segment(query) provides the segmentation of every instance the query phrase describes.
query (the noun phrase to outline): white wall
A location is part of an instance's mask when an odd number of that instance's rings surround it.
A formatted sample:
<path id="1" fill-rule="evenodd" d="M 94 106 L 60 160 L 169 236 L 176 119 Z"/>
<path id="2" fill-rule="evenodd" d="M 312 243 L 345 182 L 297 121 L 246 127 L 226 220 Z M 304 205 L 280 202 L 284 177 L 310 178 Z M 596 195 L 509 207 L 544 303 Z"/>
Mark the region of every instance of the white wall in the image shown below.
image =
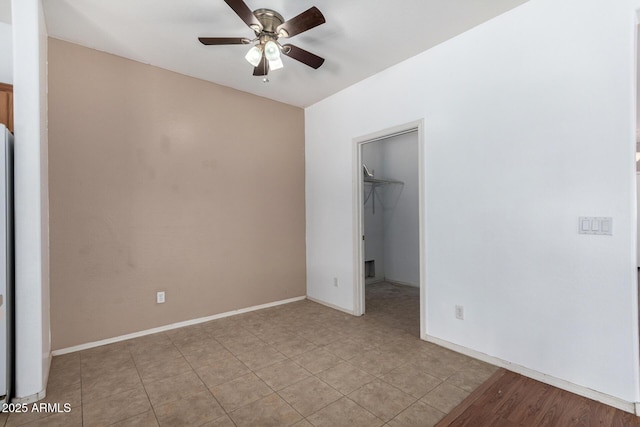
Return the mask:
<path id="1" fill-rule="evenodd" d="M 352 138 L 424 118 L 425 129 L 426 296 L 426 334 L 630 402 L 639 401 L 638 318 L 635 254 L 635 87 L 635 19 L 640 0 L 608 2 L 600 0 L 531 0 L 526 4 L 306 109 L 307 295 L 350 311 L 354 308 L 353 273 Z M 613 216 L 614 236 L 577 235 L 578 216 Z M 465 321 L 455 320 L 454 305 L 465 306 Z M 330 277 L 340 275 L 342 285 L 333 288 Z"/>
<path id="2" fill-rule="evenodd" d="M 14 108 L 15 144 L 14 164 L 15 216 L 16 332 L 16 381 L 14 398 L 20 401 L 30 401 L 42 397 L 46 386 L 50 360 L 49 291 L 48 197 L 47 142 L 47 85 L 46 75 L 47 37 L 44 17 L 40 0 L 17 0 L 12 2 L 12 14 L 14 49 Z"/>
<path id="3" fill-rule="evenodd" d="M 389 280 L 394 282 L 418 287 L 420 282 L 419 245 L 418 140 L 418 131 L 362 145 L 362 160 L 371 169 L 375 169 L 376 178 L 400 181 L 404 184 L 391 184 L 375 186 L 375 215 L 373 211 L 373 195 L 369 196 L 363 210 L 366 240 L 365 241 L 365 260 L 376 259 L 376 280 Z M 372 189 L 372 185 L 364 183 L 365 198 Z"/>
<path id="4" fill-rule="evenodd" d="M 13 41 L 12 32 L 12 26 L 4 22 L 0 22 L 0 83 L 13 84 L 13 52 L 12 45 Z"/>

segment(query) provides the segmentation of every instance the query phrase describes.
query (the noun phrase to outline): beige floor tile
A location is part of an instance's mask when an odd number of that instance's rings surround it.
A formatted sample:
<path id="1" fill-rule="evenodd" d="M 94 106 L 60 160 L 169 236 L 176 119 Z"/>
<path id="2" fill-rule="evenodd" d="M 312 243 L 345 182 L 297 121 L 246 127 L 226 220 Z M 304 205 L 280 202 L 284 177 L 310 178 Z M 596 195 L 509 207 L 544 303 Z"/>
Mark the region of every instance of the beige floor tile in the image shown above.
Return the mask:
<path id="1" fill-rule="evenodd" d="M 417 398 L 420 398 L 439 385 L 442 381 L 434 376 L 427 374 L 412 364 L 406 364 L 387 373 L 380 377 L 384 381 Z"/>
<path id="2" fill-rule="evenodd" d="M 95 401 L 131 390 L 138 390 L 142 388 L 142 383 L 137 370 L 133 368 L 122 369 L 114 371 L 107 371 L 100 375 L 96 374 L 90 378 L 83 378 L 82 385 L 82 399 L 83 403 Z"/>
<path id="3" fill-rule="evenodd" d="M 469 368 L 457 372 L 448 378 L 446 382 L 464 390 L 470 392 L 474 390 L 484 382 L 492 375 L 492 371 Z"/>
<path id="4" fill-rule="evenodd" d="M 118 342 L 109 344 L 92 348 L 79 352 L 83 369 L 85 364 L 89 364 L 96 360 L 105 362 L 112 359 L 120 357 L 130 356 L 127 344 L 124 342 Z"/>
<path id="5" fill-rule="evenodd" d="M 225 412 L 208 390 L 188 397 L 184 399 L 175 400 L 159 405 L 154 405 L 154 410 L 158 421 L 161 427 L 168 426 L 199 426 L 206 422 L 215 420 L 225 415 Z"/>
<path id="6" fill-rule="evenodd" d="M 343 361 L 338 356 L 321 348 L 318 348 L 291 358 L 294 361 L 313 374 L 315 374 L 333 367 Z"/>
<path id="7" fill-rule="evenodd" d="M 124 348 L 119 351 L 113 351 L 105 353 L 104 356 L 97 355 L 93 355 L 87 358 L 82 355 L 81 370 L 81 376 L 83 381 L 109 373 L 131 369 L 135 369 L 135 364 L 132 356 L 128 349 Z"/>
<path id="8" fill-rule="evenodd" d="M 202 334 L 204 335 L 192 336 L 173 341 L 174 344 L 179 351 L 184 355 L 193 353 L 203 349 L 210 351 L 222 350 L 225 348 L 214 338 L 206 334 Z"/>
<path id="9" fill-rule="evenodd" d="M 305 338 L 318 346 L 324 346 L 334 342 L 336 342 L 346 338 L 345 334 L 344 334 L 333 329 L 323 327 L 321 328 L 309 331 L 309 333 L 303 335 Z"/>
<path id="10" fill-rule="evenodd" d="M 208 335 L 207 331 L 204 327 L 204 322 L 199 324 L 193 325 L 172 329 L 164 332 L 165 335 L 173 342 L 182 338 L 193 336 L 203 335 Z"/>
<path id="11" fill-rule="evenodd" d="M 216 337 L 219 342 L 228 350 L 235 355 L 239 353 L 251 351 L 252 348 L 265 344 L 265 342 L 247 331 L 235 333 L 228 335 Z"/>
<path id="12" fill-rule="evenodd" d="M 228 415 L 219 418 L 213 421 L 208 422 L 203 424 L 201 427 L 235 427 L 234 423 Z"/>
<path id="13" fill-rule="evenodd" d="M 195 372 L 191 371 L 186 373 L 145 384 L 145 388 L 151 402 L 154 407 L 161 404 L 174 400 L 187 399 L 191 396 L 208 390 Z"/>
<path id="14" fill-rule="evenodd" d="M 64 415 L 66 416 L 61 418 L 67 418 L 72 421 L 77 414 L 79 414 L 81 420 L 82 413 L 82 409 L 78 407 L 74 408 L 73 407 L 69 413 L 61 413 L 59 414 L 46 411 L 36 411 L 32 410 L 34 404 L 28 404 L 25 409 L 20 412 L 13 412 L 7 413 L 6 422 L 6 427 L 11 427 L 24 425 L 38 422 L 54 415 Z M 61 411 L 64 409 L 61 406 Z"/>
<path id="15" fill-rule="evenodd" d="M 215 320 L 203 326 L 206 331 L 217 339 L 221 338 L 223 339 L 227 339 L 231 337 L 243 335 L 253 335 L 239 324 L 234 321 L 233 316 L 228 318 Z"/>
<path id="16" fill-rule="evenodd" d="M 373 427 L 383 425 L 383 421 L 361 407 L 346 397 L 344 397 L 320 410 L 306 419 L 316 427 Z"/>
<path id="17" fill-rule="evenodd" d="M 150 402 L 143 388 L 121 393 L 102 399 L 87 403 L 83 403 L 83 424 L 86 426 L 107 426 L 115 423 L 149 411 L 151 408 Z"/>
<path id="18" fill-rule="evenodd" d="M 81 362 L 79 353 L 72 353 L 60 356 L 57 356 L 52 359 L 48 381 L 48 383 L 55 384 L 60 387 L 66 387 L 64 386 L 80 383 L 81 379 Z"/>
<path id="19" fill-rule="evenodd" d="M 83 423 L 81 410 L 78 409 L 69 413 L 62 413 L 48 414 L 46 416 L 22 425 L 24 427 L 82 427 Z"/>
<path id="20" fill-rule="evenodd" d="M 428 353 L 423 353 L 412 361 L 412 363 L 421 370 L 426 373 L 441 379 L 445 380 L 452 375 L 464 367 L 457 359 L 450 359 L 443 356 L 438 356 Z"/>
<path id="21" fill-rule="evenodd" d="M 80 407 L 82 403 L 81 384 L 80 382 L 68 385 L 55 382 L 49 382 L 47 385 L 46 397 L 37 403 L 59 403 L 63 406 L 66 402 L 73 408 Z"/>
<path id="22" fill-rule="evenodd" d="M 160 332 L 152 334 L 146 335 L 125 341 L 125 344 L 131 349 L 138 347 L 146 347 L 150 345 L 165 344 L 170 341 L 169 335 L 165 332 Z"/>
<path id="23" fill-rule="evenodd" d="M 345 360 L 349 360 L 357 356 L 363 352 L 368 351 L 373 349 L 373 347 L 356 342 L 350 338 L 346 338 L 339 341 L 334 342 L 323 347 L 326 350 Z"/>
<path id="24" fill-rule="evenodd" d="M 156 343 L 152 343 L 146 346 L 142 346 L 135 348 L 131 348 L 131 353 L 137 365 L 153 363 L 158 363 L 164 361 L 182 357 L 182 354 L 170 340 L 166 342 Z"/>
<path id="25" fill-rule="evenodd" d="M 258 370 L 255 373 L 268 385 L 275 390 L 279 390 L 304 379 L 310 376 L 310 373 L 292 361 L 287 359 L 285 360 Z"/>
<path id="26" fill-rule="evenodd" d="M 418 399 L 380 380 L 376 380 L 363 386 L 357 390 L 351 393 L 348 397 L 373 414 L 387 422 L 401 412 Z"/>
<path id="27" fill-rule="evenodd" d="M 0 426 L 22 424 L 38 426 L 107 426 L 200 425 L 214 427 L 241 425 L 285 425 L 376 426 L 388 421 L 388 426 L 433 425 L 495 371 L 495 367 L 419 339 L 419 292 L 414 289 L 384 283 L 367 287 L 367 314 L 361 317 L 354 317 L 309 301 L 303 301 L 142 337 L 53 358 L 45 402 L 72 403 L 72 414 L 0 414 Z"/>
<path id="28" fill-rule="evenodd" d="M 289 426 L 301 420 L 302 416 L 281 398 L 274 393 L 229 413 L 237 427 L 248 427 L 252 426 L 269 427 L 274 427 Z"/>
<path id="29" fill-rule="evenodd" d="M 446 414 L 422 402 L 418 401 L 399 414 L 395 418 L 388 422 L 388 426 L 393 427 L 414 427 L 416 426 L 431 427 L 435 426 Z"/>
<path id="30" fill-rule="evenodd" d="M 114 424 L 110 427 L 156 427 L 159 425 L 153 410 L 149 410 L 149 411 L 121 421 Z"/>
<path id="31" fill-rule="evenodd" d="M 139 364 L 137 367 L 142 380 L 145 384 L 163 379 L 193 371 L 191 366 L 183 356 L 178 358 L 173 358 L 156 362 L 151 362 L 143 364 Z"/>
<path id="32" fill-rule="evenodd" d="M 276 363 L 285 360 L 286 356 L 279 352 L 274 348 L 267 344 L 264 344 L 253 348 L 251 351 L 244 353 L 239 353 L 235 356 L 249 368 L 254 371 L 259 369 Z"/>
<path id="33" fill-rule="evenodd" d="M 310 415 L 331 403 L 341 398 L 342 394 L 316 377 L 310 377 L 283 389 L 278 392 L 280 396 L 296 409 L 300 413 L 304 416 Z"/>
<path id="34" fill-rule="evenodd" d="M 277 342 L 273 344 L 275 348 L 283 354 L 288 357 L 293 357 L 306 352 L 316 349 L 317 347 L 314 343 L 300 337 L 294 337 L 296 338 L 289 339 L 282 341 Z"/>
<path id="35" fill-rule="evenodd" d="M 468 392 L 445 382 L 437 387 L 422 398 L 420 401 L 429 405 L 445 413 L 448 413 L 464 400 L 470 393 Z"/>
<path id="36" fill-rule="evenodd" d="M 465 366 L 462 370 L 468 369 L 472 369 L 482 371 L 486 373 L 488 377 L 489 377 L 499 370 L 500 368 L 494 365 L 475 359 L 471 359 Z"/>
<path id="37" fill-rule="evenodd" d="M 254 348 L 266 344 L 265 342 L 257 338 L 241 340 L 235 340 L 224 342 L 223 346 L 234 355 L 251 352 Z"/>
<path id="38" fill-rule="evenodd" d="M 349 360 L 349 363 L 366 372 L 377 376 L 388 372 L 404 364 L 404 360 L 384 352 L 377 350 L 368 350 L 370 351 L 365 351 Z"/>
<path id="39" fill-rule="evenodd" d="M 224 348 L 217 348 L 212 350 L 203 348 L 195 350 L 194 351 L 184 355 L 185 358 L 195 370 L 196 369 L 208 366 L 215 366 L 222 360 L 226 358 L 231 358 L 235 359 L 234 355 L 223 347 Z"/>
<path id="40" fill-rule="evenodd" d="M 75 352 L 73 353 L 69 353 L 53 357 L 51 363 L 51 369 L 52 371 L 57 368 L 61 368 L 66 370 L 75 368 L 76 367 L 79 369 L 80 362 L 81 364 L 80 352 Z"/>
<path id="41" fill-rule="evenodd" d="M 365 384 L 375 380 L 375 377 L 353 366 L 346 362 L 342 362 L 337 365 L 324 371 L 320 372 L 317 376 L 324 381 L 343 394 L 348 394 Z"/>
<path id="42" fill-rule="evenodd" d="M 209 389 L 216 386 L 247 374 L 251 371 L 245 365 L 229 352 L 219 355 L 214 361 L 207 365 L 196 369 L 196 372 Z"/>
<path id="43" fill-rule="evenodd" d="M 426 344 L 421 350 L 421 354 L 426 353 L 434 356 L 437 358 L 447 362 L 449 364 L 455 365 L 459 370 L 471 365 L 475 362 L 480 362 L 465 355 L 453 351 L 437 345 L 430 343 L 424 343 Z"/>
<path id="44" fill-rule="evenodd" d="M 232 411 L 240 407 L 273 393 L 273 390 L 266 385 L 262 380 L 253 373 L 248 374 L 212 388 L 211 391 L 215 397 L 227 412 Z"/>
<path id="45" fill-rule="evenodd" d="M 262 340 L 267 343 L 271 345 L 275 344 L 275 343 L 290 339 L 294 339 L 297 337 L 289 328 L 281 326 L 269 326 L 261 329 L 256 335 Z"/>

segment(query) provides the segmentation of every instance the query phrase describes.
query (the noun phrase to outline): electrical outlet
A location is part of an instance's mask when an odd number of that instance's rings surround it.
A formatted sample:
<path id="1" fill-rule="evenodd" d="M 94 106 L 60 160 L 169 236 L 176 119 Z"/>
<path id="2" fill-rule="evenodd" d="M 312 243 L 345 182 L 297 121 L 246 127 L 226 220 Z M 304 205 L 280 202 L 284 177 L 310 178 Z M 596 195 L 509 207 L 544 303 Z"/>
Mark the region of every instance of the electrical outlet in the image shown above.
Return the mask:
<path id="1" fill-rule="evenodd" d="M 456 305 L 455 308 L 455 315 L 456 319 L 463 320 L 464 320 L 464 307 L 460 305 Z"/>
<path id="2" fill-rule="evenodd" d="M 333 278 L 333 283 L 334 287 L 338 287 L 338 278 L 336 277 Z"/>
<path id="3" fill-rule="evenodd" d="M 157 292 L 157 296 L 156 300 L 157 304 L 160 304 L 165 303 L 165 292 L 163 291 L 159 291 L 161 292 Z"/>

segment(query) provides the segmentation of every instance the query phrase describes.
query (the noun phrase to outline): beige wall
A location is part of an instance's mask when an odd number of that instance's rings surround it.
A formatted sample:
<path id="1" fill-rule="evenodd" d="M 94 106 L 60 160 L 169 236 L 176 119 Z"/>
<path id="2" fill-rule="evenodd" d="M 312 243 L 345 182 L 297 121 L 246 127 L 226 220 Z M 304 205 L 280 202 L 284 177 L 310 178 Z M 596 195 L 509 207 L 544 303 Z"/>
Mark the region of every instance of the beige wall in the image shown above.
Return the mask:
<path id="1" fill-rule="evenodd" d="M 49 49 L 49 135 L 50 141 L 51 325 L 54 350 L 182 321 L 275 301 L 305 295 L 304 114 L 302 109 L 50 38 Z M 166 304 L 155 304 L 156 291 L 166 290 Z"/>

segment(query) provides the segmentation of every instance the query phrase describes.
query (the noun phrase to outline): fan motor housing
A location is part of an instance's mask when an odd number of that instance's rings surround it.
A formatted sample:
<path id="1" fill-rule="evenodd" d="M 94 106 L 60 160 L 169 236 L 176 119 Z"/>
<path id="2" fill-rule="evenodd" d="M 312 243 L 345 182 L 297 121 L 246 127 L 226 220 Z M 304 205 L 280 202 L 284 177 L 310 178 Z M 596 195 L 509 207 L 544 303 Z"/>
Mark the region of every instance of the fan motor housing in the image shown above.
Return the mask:
<path id="1" fill-rule="evenodd" d="M 256 17 L 263 27 L 263 32 L 275 34 L 278 26 L 285 22 L 283 18 L 280 14 L 275 11 L 268 9 L 261 8 L 254 11 L 253 13 Z M 256 35 L 259 35 L 258 31 Z"/>

